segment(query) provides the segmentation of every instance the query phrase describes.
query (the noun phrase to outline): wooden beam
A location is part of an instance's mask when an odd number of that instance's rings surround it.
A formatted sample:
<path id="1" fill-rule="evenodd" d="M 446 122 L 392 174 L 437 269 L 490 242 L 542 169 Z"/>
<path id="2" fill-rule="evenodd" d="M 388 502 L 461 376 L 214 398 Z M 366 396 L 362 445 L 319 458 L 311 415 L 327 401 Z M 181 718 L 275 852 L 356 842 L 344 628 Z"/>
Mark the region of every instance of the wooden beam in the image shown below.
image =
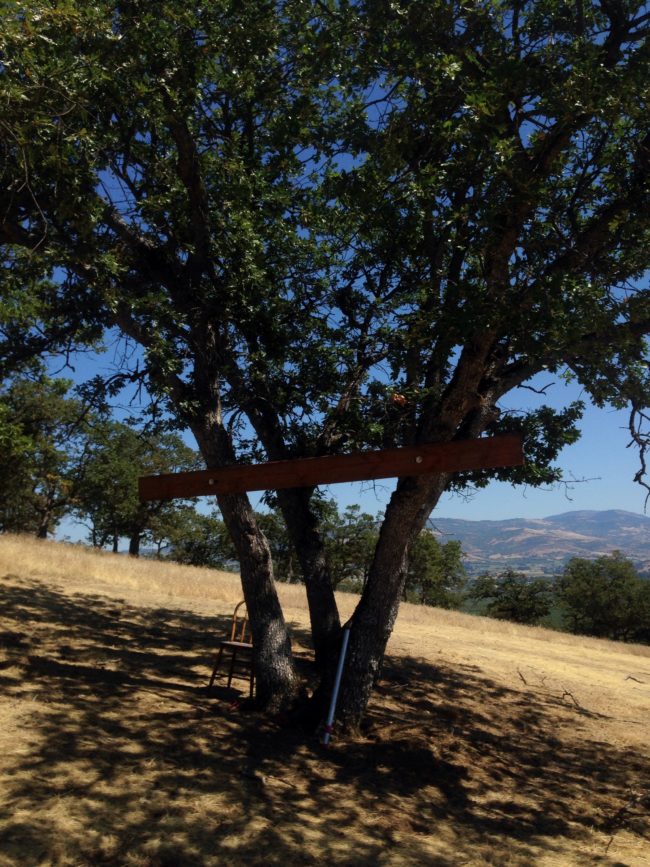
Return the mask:
<path id="1" fill-rule="evenodd" d="M 143 477 L 139 478 L 139 495 L 141 500 L 162 500 L 214 494 L 233 494 L 249 491 L 281 489 L 445 472 L 451 473 L 491 468 L 495 469 L 523 464 L 523 451 L 521 437 L 517 435 L 503 435 L 494 437 L 453 442 L 428 444 L 346 455 L 334 455 L 286 460 L 253 465 L 234 465 L 223 468 Z"/>

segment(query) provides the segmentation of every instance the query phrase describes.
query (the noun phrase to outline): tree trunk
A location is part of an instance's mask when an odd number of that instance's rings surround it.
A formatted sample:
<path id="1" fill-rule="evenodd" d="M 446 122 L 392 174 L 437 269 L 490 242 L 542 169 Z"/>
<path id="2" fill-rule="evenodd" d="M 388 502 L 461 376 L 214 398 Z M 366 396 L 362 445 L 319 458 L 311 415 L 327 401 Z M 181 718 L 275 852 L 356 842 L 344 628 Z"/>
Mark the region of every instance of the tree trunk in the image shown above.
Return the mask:
<path id="1" fill-rule="evenodd" d="M 298 489 L 285 489 L 276 491 L 278 503 L 284 517 L 291 541 L 297 554 L 306 589 L 310 616 L 312 637 L 317 665 L 324 670 L 336 645 L 340 629 L 340 620 L 328 567 L 325 559 L 323 543 L 318 528 L 319 520 L 309 505 L 314 487 Z M 257 434 L 264 446 L 270 460 L 280 460 L 289 458 L 279 419 L 274 411 L 270 411 L 265 399 L 261 403 L 253 398 L 241 382 L 237 381 L 240 399 Z"/>
<path id="2" fill-rule="evenodd" d="M 289 635 L 275 587 L 271 555 L 266 539 L 258 526 L 248 497 L 244 494 L 218 496 L 217 502 L 225 524 L 238 554 L 243 592 L 246 602 L 253 643 L 258 705 L 273 712 L 289 704 L 296 694 L 298 685 L 293 660 Z M 208 468 L 235 464 L 235 455 L 230 436 L 222 423 L 218 394 L 215 394 L 203 418 L 191 420 L 192 430 Z"/>
<path id="3" fill-rule="evenodd" d="M 338 705 L 337 717 L 349 731 L 358 730 L 374 686 L 380 674 L 387 643 L 395 622 L 406 578 L 406 561 L 409 546 L 422 528 L 449 480 L 447 474 L 433 477 L 407 478 L 400 480 L 388 506 L 365 590 L 353 615 L 348 650 Z"/>
<path id="4" fill-rule="evenodd" d="M 387 508 L 365 590 L 353 615 L 348 652 L 339 701 L 338 717 L 347 729 L 353 731 L 359 728 L 374 685 L 380 673 L 387 643 L 394 625 L 406 579 L 406 561 L 409 547 L 417 536 L 450 481 L 450 473 L 400 478 Z M 461 430 L 466 438 L 479 437 L 493 417 L 493 409 L 499 396 L 497 381 L 492 378 L 481 388 L 489 354 L 494 344 L 493 332 L 487 331 L 478 339 L 468 342 L 463 351 L 453 379 L 437 409 L 424 417 L 418 436 L 424 441 L 447 441 Z"/>
<path id="5" fill-rule="evenodd" d="M 140 550 L 141 536 L 140 532 L 136 532 L 131 535 L 129 542 L 129 556 L 135 557 L 139 557 Z"/>
<path id="6" fill-rule="evenodd" d="M 46 539 L 47 537 L 50 524 L 50 517 L 51 513 L 46 502 L 37 510 L 38 518 L 38 523 L 36 535 L 40 539 Z"/>
<path id="7" fill-rule="evenodd" d="M 240 563 L 242 586 L 251 628 L 257 684 L 257 701 L 260 706 L 275 712 L 290 703 L 297 691 L 297 683 L 288 632 L 274 584 L 271 555 L 265 538 L 256 524 L 254 513 L 246 496 L 242 495 L 218 496 L 218 505 L 237 551 Z"/>
<path id="8" fill-rule="evenodd" d="M 323 543 L 318 527 L 318 520 L 310 508 L 312 489 L 289 489 L 277 491 L 277 496 L 290 536 L 298 557 L 302 573 L 305 581 L 316 664 L 321 672 L 330 667 L 332 655 L 336 653 L 340 634 L 340 620 L 330 574 L 325 557 Z"/>

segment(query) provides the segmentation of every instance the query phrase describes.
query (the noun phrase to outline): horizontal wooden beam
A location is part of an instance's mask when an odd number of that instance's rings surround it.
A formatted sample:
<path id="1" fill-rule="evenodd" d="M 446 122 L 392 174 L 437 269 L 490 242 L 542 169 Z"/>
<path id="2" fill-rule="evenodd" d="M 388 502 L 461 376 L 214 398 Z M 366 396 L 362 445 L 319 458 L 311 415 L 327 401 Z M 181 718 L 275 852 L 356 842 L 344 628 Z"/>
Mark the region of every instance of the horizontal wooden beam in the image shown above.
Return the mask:
<path id="1" fill-rule="evenodd" d="M 293 459 L 253 465 L 234 465 L 222 468 L 143 477 L 139 478 L 139 495 L 141 500 L 161 500 L 209 495 L 233 494 L 251 491 L 313 486 L 347 482 L 438 473 L 451 473 L 491 468 L 495 469 L 523 464 L 523 451 L 521 438 L 517 435 L 503 435 L 494 437 L 445 443 L 426 444 L 362 453 Z"/>

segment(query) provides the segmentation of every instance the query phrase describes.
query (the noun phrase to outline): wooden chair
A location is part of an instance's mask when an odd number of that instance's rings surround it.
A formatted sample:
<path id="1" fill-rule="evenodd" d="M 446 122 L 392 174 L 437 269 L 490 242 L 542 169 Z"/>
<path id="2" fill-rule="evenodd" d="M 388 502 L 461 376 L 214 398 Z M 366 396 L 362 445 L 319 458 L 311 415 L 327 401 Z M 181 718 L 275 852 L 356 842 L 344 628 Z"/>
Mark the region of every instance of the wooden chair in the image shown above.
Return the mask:
<path id="1" fill-rule="evenodd" d="M 208 689 L 212 688 L 225 651 L 230 654 L 230 663 L 228 672 L 227 687 L 231 687 L 231 682 L 234 676 L 245 678 L 249 680 L 250 697 L 253 697 L 255 676 L 253 658 L 253 645 L 250 639 L 250 632 L 245 602 L 241 601 L 235 608 L 232 618 L 232 622 L 229 639 L 221 640 L 209 684 Z M 235 664 L 238 657 L 243 658 L 247 664 L 247 670 L 243 673 L 236 674 L 235 669 Z M 243 606 L 243 613 L 239 612 Z"/>

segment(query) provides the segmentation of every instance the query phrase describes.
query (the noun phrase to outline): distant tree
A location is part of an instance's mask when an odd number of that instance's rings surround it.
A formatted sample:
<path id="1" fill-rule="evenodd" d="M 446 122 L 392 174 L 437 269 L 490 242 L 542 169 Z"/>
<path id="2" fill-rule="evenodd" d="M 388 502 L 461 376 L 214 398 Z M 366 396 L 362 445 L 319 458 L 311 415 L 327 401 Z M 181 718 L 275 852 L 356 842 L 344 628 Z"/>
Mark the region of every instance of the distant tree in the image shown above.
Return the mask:
<path id="1" fill-rule="evenodd" d="M 333 588 L 346 584 L 344 589 L 362 591 L 378 536 L 377 519 L 366 513 L 362 513 L 359 504 L 348 505 L 341 514 L 335 501 L 321 496 L 314 499 L 313 508 L 318 517 L 319 529 L 331 582 Z M 256 512 L 256 520 L 266 537 L 272 555 L 276 579 L 286 581 L 303 580 L 298 558 L 282 512 L 277 507 L 275 498 L 268 498 L 273 505 L 267 512 Z"/>
<path id="2" fill-rule="evenodd" d="M 0 403 L 0 531 L 33 532 L 38 524 L 35 513 L 32 508 L 32 478 L 30 470 L 32 464 L 33 442 L 25 433 L 22 424 L 15 417 L 10 407 L 4 401 Z"/>
<path id="3" fill-rule="evenodd" d="M 354 504 L 346 507 L 341 515 L 335 508 L 322 518 L 322 531 L 325 537 L 325 550 L 333 587 L 340 587 L 361 592 L 366 583 L 378 537 L 378 520 L 367 513 L 362 512 L 359 505 Z"/>
<path id="4" fill-rule="evenodd" d="M 91 543 L 101 548 L 110 542 L 115 552 L 121 537 L 129 538 L 129 553 L 136 557 L 139 553 L 141 543 L 155 518 L 159 527 L 164 518 L 170 519 L 178 506 L 168 501 L 140 502 L 138 495 L 138 477 L 142 475 L 194 469 L 197 465 L 197 454 L 186 445 L 178 435 L 171 433 L 149 433 L 137 430 L 126 423 L 105 420 L 95 423 L 87 433 L 89 454 L 79 486 L 74 510 L 77 517 L 89 523 Z"/>
<path id="5" fill-rule="evenodd" d="M 256 518 L 257 522 L 267 540 L 273 562 L 275 580 L 285 581 L 291 583 L 301 579 L 295 550 L 290 538 L 283 515 L 277 508 L 273 508 L 266 512 L 256 512 Z"/>
<path id="6" fill-rule="evenodd" d="M 409 551 L 405 589 L 407 599 L 429 605 L 445 608 L 459 607 L 462 599 L 461 591 L 466 579 L 466 573 L 461 560 L 462 554 L 460 541 L 451 540 L 441 545 L 431 531 L 424 529 L 412 545 Z"/>
<path id="7" fill-rule="evenodd" d="M 646 578 L 641 578 L 637 589 L 636 608 L 636 623 L 632 636 L 633 640 L 641 643 L 650 644 L 650 579 Z"/>
<path id="8" fill-rule="evenodd" d="M 568 562 L 562 574 L 556 581 L 556 593 L 563 612 L 564 620 L 572 632 L 614 639 L 647 641 L 650 630 L 650 583 L 639 577 L 632 563 L 617 551 L 593 560 L 574 558 Z"/>
<path id="9" fill-rule="evenodd" d="M 487 602 L 486 611 L 488 616 L 528 625 L 537 624 L 550 613 L 552 602 L 552 588 L 548 581 L 541 579 L 530 581 L 522 574 L 509 569 L 495 576 L 485 574 L 478 577 L 468 593 L 469 598 Z"/>
<path id="10" fill-rule="evenodd" d="M 361 592 L 365 583 L 377 542 L 380 519 L 362 511 L 358 504 L 351 504 L 340 513 L 334 500 L 321 499 L 317 506 L 321 531 L 324 536 L 324 548 L 333 587 Z M 430 531 L 424 530 L 409 551 L 406 585 L 409 599 L 426 604 L 452 608 L 461 603 L 460 591 L 465 579 L 460 542 L 451 541 L 441 545 Z M 264 531 L 272 553 L 276 577 L 280 580 L 300 580 L 301 576 L 297 569 L 297 559 L 281 512 L 274 508 L 267 512 L 256 514 L 258 524 Z"/>
<path id="11" fill-rule="evenodd" d="M 163 543 L 169 546 L 169 558 L 176 562 L 189 565 L 222 569 L 237 559 L 237 554 L 223 521 L 216 510 L 207 515 L 198 512 L 191 504 L 177 507 L 170 512 L 160 512 L 153 516 L 149 524 L 149 533 L 155 540 L 159 549 Z"/>
<path id="12" fill-rule="evenodd" d="M 33 533 L 43 539 L 53 531 L 66 512 L 72 509 L 87 456 L 88 412 L 79 401 L 68 396 L 71 383 L 67 380 L 51 378 L 42 374 L 34 378 L 17 378 L 7 383 L 0 392 L 0 530 Z"/>

